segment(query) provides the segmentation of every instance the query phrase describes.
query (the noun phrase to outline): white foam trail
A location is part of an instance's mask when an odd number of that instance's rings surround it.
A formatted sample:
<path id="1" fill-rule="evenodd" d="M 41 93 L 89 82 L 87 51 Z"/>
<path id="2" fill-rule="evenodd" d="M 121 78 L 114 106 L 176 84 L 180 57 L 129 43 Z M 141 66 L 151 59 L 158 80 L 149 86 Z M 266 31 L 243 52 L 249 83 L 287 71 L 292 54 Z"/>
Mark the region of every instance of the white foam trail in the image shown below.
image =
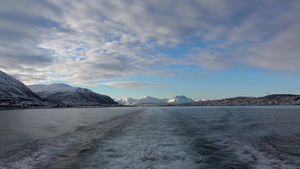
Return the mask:
<path id="1" fill-rule="evenodd" d="M 132 123 L 125 126 L 122 131 L 115 136 L 102 142 L 98 150 L 83 163 L 81 164 L 79 168 L 153 168 L 194 168 L 195 164 L 192 153 L 187 146 L 185 138 L 174 134 L 174 130 L 178 130 L 178 126 L 176 123 L 176 119 L 170 117 L 170 113 L 158 108 L 151 108 L 143 112 L 138 116 L 133 119 Z"/>

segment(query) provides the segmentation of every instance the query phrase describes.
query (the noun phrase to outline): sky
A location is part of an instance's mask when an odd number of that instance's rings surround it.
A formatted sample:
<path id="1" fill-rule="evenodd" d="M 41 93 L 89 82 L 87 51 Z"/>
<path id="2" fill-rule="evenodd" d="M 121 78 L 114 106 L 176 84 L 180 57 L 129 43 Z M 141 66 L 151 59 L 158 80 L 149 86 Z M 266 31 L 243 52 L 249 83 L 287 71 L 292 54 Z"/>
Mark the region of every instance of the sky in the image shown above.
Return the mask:
<path id="1" fill-rule="evenodd" d="M 300 0 L 294 0 L 156 0 L 19 0 L 0 0 L 0 69 L 26 84 L 40 84 L 63 83 L 90 89 L 98 93 L 109 95 L 113 98 L 127 97 L 140 98 L 147 95 L 159 98 L 167 98 L 178 95 L 184 95 L 191 98 L 217 99 L 240 96 L 252 96 L 256 97 L 271 94 L 300 94 Z"/>

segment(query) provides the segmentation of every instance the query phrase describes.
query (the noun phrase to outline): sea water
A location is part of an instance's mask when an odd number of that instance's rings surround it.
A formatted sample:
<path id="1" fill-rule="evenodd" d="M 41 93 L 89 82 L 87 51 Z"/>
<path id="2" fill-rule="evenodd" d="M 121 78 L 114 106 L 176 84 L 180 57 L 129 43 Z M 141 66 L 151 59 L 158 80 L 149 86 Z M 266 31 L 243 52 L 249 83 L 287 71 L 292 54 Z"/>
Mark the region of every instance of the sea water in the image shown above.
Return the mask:
<path id="1" fill-rule="evenodd" d="M 300 106 L 280 106 L 252 107 L 156 107 L 116 108 L 83 108 L 47 109 L 0 110 L 0 168 L 128 168 L 210 168 L 300 168 Z"/>

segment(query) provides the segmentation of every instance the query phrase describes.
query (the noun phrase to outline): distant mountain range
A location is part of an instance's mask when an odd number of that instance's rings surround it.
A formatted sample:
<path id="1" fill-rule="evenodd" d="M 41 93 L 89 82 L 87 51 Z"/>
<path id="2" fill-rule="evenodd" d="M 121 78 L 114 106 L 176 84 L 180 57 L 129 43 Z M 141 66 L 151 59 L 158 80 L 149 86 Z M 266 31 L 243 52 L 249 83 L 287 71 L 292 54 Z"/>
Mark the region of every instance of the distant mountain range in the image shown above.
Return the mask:
<path id="1" fill-rule="evenodd" d="M 143 98 L 139 99 L 127 98 L 121 98 L 114 101 L 118 102 L 119 104 L 126 105 L 151 105 L 151 104 L 155 106 L 157 105 L 164 106 L 173 106 L 171 105 L 178 106 L 254 106 L 281 105 L 300 105 L 300 95 L 284 94 L 272 94 L 274 95 L 269 95 L 261 97 L 237 97 L 217 100 L 199 99 L 200 98 L 195 99 L 191 99 L 186 97 L 182 95 L 181 96 L 177 96 L 167 99 L 158 99 L 153 97 L 147 96 Z"/>
<path id="2" fill-rule="evenodd" d="M 154 97 L 146 96 L 140 99 L 135 99 L 130 97 L 117 99 L 115 101 L 122 105 L 142 105 L 149 104 L 160 105 L 177 104 L 190 103 L 202 101 L 207 101 L 207 99 L 200 99 L 198 98 L 194 100 L 195 99 L 187 98 L 186 96 L 182 95 L 177 95 L 179 96 L 172 97 L 168 99 L 159 99 Z"/>
<path id="3" fill-rule="evenodd" d="M 163 106 L 170 106 L 174 105 L 178 106 L 231 106 L 250 105 L 248 106 L 257 105 L 300 105 L 300 95 L 280 94 L 270 95 L 262 97 L 239 97 L 223 99 L 219 100 L 195 99 L 188 98 L 182 95 L 173 97 L 168 99 L 159 99 L 154 97 L 146 96 L 140 99 L 129 98 L 122 98 L 115 100 L 115 101 L 108 96 L 96 93 L 88 89 L 77 87 L 73 87 L 69 85 L 60 83 L 61 84 L 41 85 L 30 85 L 29 88 L 21 82 L 1 71 L 0 72 L 0 107 L 19 107 L 23 108 L 32 107 L 54 107 L 99 106 L 110 106 L 119 104 L 122 105 L 150 105 L 154 106 L 158 105 Z"/>

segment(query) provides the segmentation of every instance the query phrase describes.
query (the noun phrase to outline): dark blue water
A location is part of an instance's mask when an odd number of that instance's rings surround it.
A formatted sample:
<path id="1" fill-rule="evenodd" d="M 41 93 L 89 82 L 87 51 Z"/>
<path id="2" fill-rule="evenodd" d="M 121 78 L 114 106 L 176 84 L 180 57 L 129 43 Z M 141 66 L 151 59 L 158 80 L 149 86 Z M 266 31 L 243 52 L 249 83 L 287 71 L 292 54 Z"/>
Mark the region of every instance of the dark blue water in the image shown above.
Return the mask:
<path id="1" fill-rule="evenodd" d="M 240 168 L 300 168 L 300 107 L 170 107 L 159 108 L 87 108 L 65 109 L 37 109 L 15 110 L 0 110 L 0 168 L 138 168 Z"/>

